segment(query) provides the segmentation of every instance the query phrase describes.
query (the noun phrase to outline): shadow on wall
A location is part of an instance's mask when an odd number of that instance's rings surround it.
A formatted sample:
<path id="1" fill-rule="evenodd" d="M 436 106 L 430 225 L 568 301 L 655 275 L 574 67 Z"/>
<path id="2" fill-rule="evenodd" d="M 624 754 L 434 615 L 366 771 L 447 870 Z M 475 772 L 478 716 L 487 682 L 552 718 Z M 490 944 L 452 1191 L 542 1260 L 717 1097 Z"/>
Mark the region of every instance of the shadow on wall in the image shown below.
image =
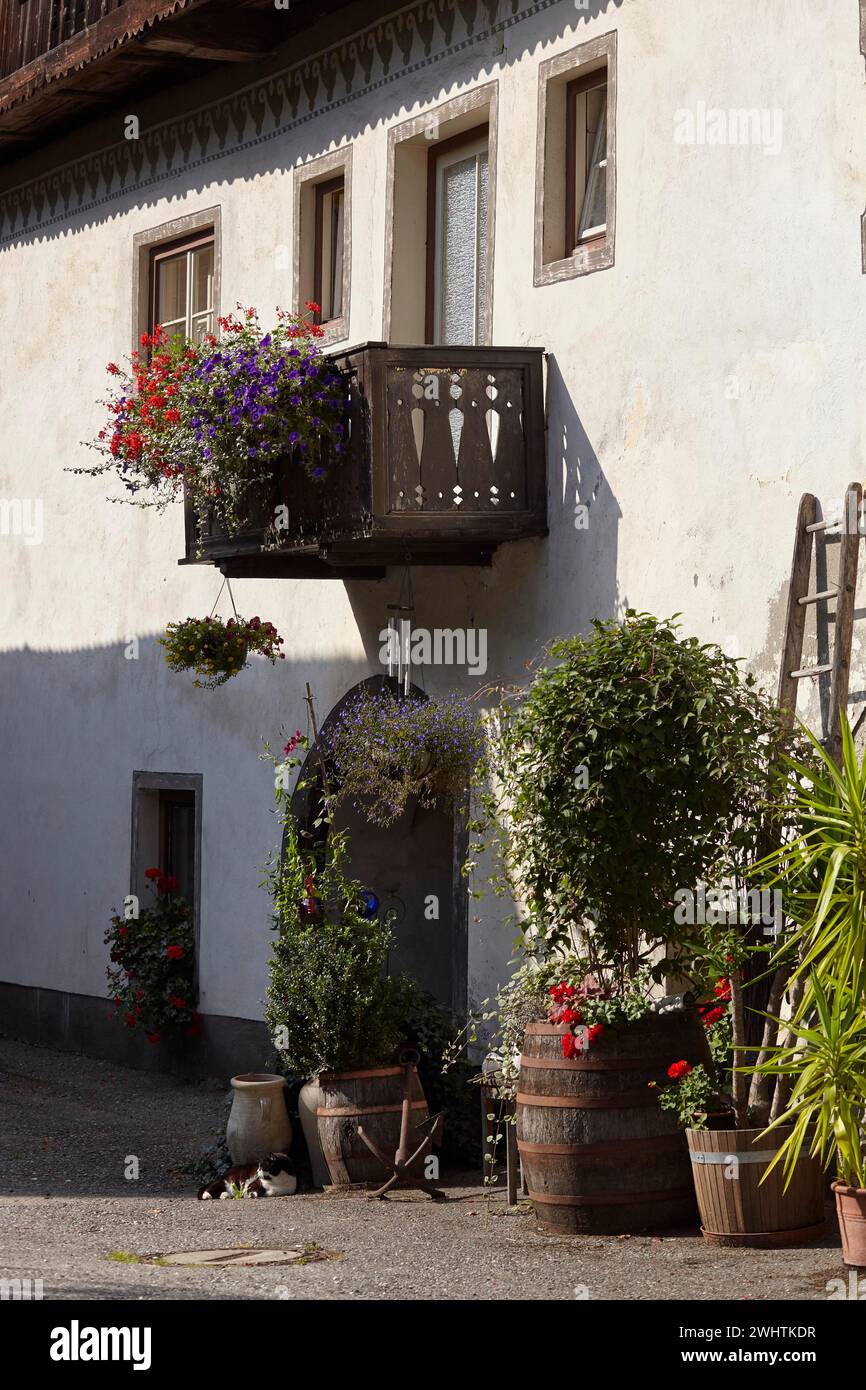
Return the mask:
<path id="1" fill-rule="evenodd" d="M 548 433 L 548 538 L 507 543 L 497 550 L 491 569 L 462 567 L 391 569 L 379 586 L 347 584 L 347 591 L 371 667 L 381 671 L 380 644 L 390 605 L 409 602 L 414 606 L 413 626 L 429 629 L 480 629 L 483 633 L 484 669 L 471 673 L 465 664 L 416 668 L 413 678 L 433 695 L 453 686 L 470 695 L 490 684 L 526 680 L 526 662 L 537 660 L 550 639 L 588 630 L 591 619 L 614 616 L 620 596 L 617 581 L 619 523 L 622 513 L 553 355 L 548 360 L 547 387 Z"/>

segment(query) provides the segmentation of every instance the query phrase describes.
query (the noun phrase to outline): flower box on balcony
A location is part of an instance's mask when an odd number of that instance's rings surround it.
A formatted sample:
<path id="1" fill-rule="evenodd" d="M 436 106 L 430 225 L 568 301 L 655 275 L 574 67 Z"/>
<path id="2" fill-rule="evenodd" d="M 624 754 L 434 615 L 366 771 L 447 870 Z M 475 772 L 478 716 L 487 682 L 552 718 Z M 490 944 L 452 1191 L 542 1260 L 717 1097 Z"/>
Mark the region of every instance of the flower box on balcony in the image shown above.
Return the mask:
<path id="1" fill-rule="evenodd" d="M 272 479 L 259 489 L 246 527 L 232 536 L 212 522 L 201 531 L 187 506 L 186 562 L 212 562 L 230 577 L 375 575 L 389 564 L 487 564 L 495 548 L 504 541 L 546 534 L 546 472 L 541 348 L 404 347 L 369 342 L 332 357 L 347 376 L 349 391 L 349 447 L 341 457 L 327 460 L 325 479 L 313 481 L 294 457 L 275 462 Z"/>

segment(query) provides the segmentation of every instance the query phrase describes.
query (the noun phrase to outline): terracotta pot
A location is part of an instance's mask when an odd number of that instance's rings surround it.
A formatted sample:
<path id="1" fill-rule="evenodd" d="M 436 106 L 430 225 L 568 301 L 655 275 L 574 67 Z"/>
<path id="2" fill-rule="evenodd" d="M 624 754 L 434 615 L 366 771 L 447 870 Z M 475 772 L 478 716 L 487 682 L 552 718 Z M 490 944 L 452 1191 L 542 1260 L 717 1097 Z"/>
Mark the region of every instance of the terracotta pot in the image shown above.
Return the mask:
<path id="1" fill-rule="evenodd" d="M 271 1153 L 288 1151 L 292 1138 L 292 1129 L 285 1103 L 285 1080 L 279 1075 L 263 1073 L 247 1073 L 233 1077 L 231 1082 L 234 1092 L 233 1101 L 226 1132 L 226 1140 L 233 1163 L 238 1164 L 253 1162 Z"/>
<path id="2" fill-rule="evenodd" d="M 842 1242 L 844 1263 L 849 1266 L 866 1268 L 866 1188 L 855 1188 L 835 1181 L 831 1186 L 834 1192 Z"/>
<path id="3" fill-rule="evenodd" d="M 311 1164 L 313 1184 L 318 1187 L 324 1187 L 331 1182 L 330 1176 L 319 1139 L 317 1112 L 320 1101 L 320 1088 L 318 1078 L 306 1083 L 299 1092 L 298 1105 L 299 1114 Z"/>

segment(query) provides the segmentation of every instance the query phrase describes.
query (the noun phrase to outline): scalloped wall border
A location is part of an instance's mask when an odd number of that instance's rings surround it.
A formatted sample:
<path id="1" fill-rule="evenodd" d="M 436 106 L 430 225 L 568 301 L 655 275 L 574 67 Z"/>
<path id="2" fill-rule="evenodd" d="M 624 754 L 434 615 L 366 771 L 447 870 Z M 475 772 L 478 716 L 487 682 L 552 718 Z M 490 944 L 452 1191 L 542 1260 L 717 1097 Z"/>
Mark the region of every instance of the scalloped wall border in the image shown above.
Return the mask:
<path id="1" fill-rule="evenodd" d="M 92 211 L 136 190 L 153 188 L 180 168 L 195 169 L 267 142 L 358 99 L 488 39 L 531 16 L 559 4 L 562 0 L 538 0 L 521 6 L 520 0 L 418 0 L 403 10 L 286 69 L 219 100 L 152 127 L 136 141 L 124 140 L 47 172 L 0 195 L 0 248 Z"/>

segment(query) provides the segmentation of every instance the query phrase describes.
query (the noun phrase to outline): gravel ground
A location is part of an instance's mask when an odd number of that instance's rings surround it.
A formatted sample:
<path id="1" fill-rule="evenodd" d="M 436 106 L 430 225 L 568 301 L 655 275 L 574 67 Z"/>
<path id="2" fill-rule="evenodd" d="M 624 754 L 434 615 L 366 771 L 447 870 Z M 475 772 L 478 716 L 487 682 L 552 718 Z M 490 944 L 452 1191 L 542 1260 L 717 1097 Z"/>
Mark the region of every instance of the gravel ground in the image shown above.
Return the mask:
<path id="1" fill-rule="evenodd" d="M 0 1038 L 0 1278 L 42 1278 L 45 1299 L 420 1299 L 485 1300 L 585 1297 L 614 1300 L 824 1300 L 828 1280 L 845 1277 L 834 1219 L 823 1242 L 805 1249 L 778 1251 L 710 1250 L 695 1231 L 655 1237 L 548 1237 L 537 1231 L 530 1212 L 508 1210 L 503 1196 L 485 1197 L 478 1174 L 444 1180 L 450 1200 L 439 1204 L 409 1193 L 387 1202 L 314 1194 L 262 1201 L 198 1203 L 192 1183 L 170 1171 L 198 1150 L 225 1118 L 224 1089 L 182 1082 Z M 297 1247 L 312 1242 L 338 1257 L 297 1266 L 222 1269 L 176 1268 L 112 1260 L 111 1252 L 148 1257 L 180 1250 L 241 1247 Z M 128 1155 L 139 1159 L 140 1178 L 132 1182 L 123 1176 Z"/>

